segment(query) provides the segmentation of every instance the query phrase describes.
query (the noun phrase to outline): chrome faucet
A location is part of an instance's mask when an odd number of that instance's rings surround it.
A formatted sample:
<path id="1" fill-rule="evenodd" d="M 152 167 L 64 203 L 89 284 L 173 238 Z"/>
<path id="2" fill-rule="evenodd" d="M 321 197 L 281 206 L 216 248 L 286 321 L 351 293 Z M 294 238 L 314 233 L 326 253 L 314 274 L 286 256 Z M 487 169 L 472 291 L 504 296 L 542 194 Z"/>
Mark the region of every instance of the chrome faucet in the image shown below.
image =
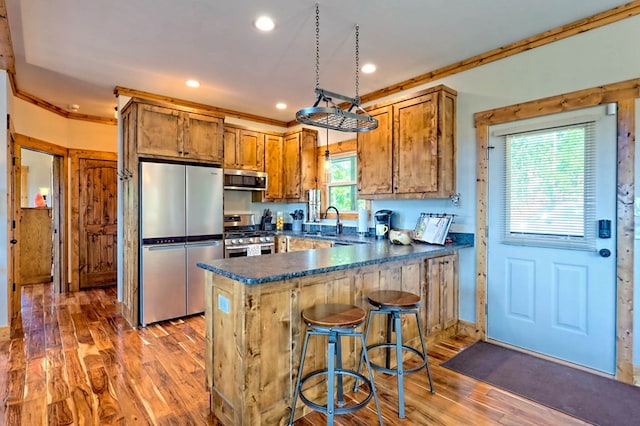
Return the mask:
<path id="1" fill-rule="evenodd" d="M 342 225 L 340 221 L 340 215 L 338 209 L 334 206 L 330 206 L 326 209 L 325 214 L 325 220 L 327 217 L 328 212 L 330 209 L 334 209 L 336 213 L 337 217 L 336 224 L 336 234 L 338 235 L 342 233 Z"/>

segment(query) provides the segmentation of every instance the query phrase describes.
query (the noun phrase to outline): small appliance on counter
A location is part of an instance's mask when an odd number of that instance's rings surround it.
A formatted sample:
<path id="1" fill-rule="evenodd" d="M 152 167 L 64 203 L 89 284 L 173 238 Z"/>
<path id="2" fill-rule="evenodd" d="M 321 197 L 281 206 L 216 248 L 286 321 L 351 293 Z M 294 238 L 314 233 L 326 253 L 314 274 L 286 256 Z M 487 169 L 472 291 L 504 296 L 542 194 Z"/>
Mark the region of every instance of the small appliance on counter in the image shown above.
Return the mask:
<path id="1" fill-rule="evenodd" d="M 320 222 L 321 198 L 321 191 L 314 189 L 310 189 L 307 194 L 308 206 L 308 222 Z"/>
<path id="2" fill-rule="evenodd" d="M 384 239 L 388 238 L 391 225 L 391 219 L 394 211 L 388 210 L 378 210 L 374 215 L 375 235 L 376 239 Z"/>

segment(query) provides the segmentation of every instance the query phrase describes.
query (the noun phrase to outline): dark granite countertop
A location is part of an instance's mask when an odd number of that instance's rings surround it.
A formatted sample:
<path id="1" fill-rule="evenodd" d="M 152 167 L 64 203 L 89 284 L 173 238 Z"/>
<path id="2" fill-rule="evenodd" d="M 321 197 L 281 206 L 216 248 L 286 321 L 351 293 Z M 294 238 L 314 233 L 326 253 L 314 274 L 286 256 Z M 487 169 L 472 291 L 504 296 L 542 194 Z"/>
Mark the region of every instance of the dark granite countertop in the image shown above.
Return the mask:
<path id="1" fill-rule="evenodd" d="M 198 262 L 197 266 L 204 269 L 246 284 L 259 284 L 365 266 L 420 257 L 430 257 L 450 253 L 460 249 L 473 246 L 473 234 L 458 234 L 453 237 L 454 242 L 443 246 L 416 242 L 408 246 L 390 244 L 387 240 L 376 240 L 369 238 L 362 240 L 356 235 L 340 237 L 340 241 L 347 242 L 351 238 L 363 243 L 336 247 L 250 257 L 242 257 Z M 312 237 L 302 234 L 286 234 L 291 236 Z M 335 237 L 329 239 L 336 241 Z"/>

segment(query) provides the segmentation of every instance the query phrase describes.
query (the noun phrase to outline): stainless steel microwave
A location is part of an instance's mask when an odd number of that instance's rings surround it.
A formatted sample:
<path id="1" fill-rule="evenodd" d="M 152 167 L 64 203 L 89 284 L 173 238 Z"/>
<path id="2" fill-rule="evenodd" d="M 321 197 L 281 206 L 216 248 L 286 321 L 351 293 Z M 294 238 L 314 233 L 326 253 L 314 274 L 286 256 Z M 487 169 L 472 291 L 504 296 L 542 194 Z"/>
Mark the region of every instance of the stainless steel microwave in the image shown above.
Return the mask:
<path id="1" fill-rule="evenodd" d="M 265 191 L 267 188 L 267 173 L 254 171 L 231 169 L 224 169 L 224 189 L 257 191 Z"/>

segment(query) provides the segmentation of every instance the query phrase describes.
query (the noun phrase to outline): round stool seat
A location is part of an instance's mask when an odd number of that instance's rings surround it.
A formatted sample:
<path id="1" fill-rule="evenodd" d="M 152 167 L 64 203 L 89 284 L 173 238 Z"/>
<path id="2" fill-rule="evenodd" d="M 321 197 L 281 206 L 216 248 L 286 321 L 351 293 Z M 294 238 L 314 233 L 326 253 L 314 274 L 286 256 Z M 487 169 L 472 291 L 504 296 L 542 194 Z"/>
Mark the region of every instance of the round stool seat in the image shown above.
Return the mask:
<path id="1" fill-rule="evenodd" d="M 360 324 L 366 319 L 366 312 L 362 309 L 354 305 L 346 304 L 321 304 L 305 309 L 302 313 L 302 319 L 308 324 L 323 327 L 352 327 Z"/>
<path id="2" fill-rule="evenodd" d="M 420 303 L 420 297 L 417 295 L 409 292 L 394 290 L 377 290 L 379 291 L 374 291 L 368 294 L 368 300 L 371 305 L 378 307 L 384 306 L 385 307 L 412 308 L 418 306 Z"/>

